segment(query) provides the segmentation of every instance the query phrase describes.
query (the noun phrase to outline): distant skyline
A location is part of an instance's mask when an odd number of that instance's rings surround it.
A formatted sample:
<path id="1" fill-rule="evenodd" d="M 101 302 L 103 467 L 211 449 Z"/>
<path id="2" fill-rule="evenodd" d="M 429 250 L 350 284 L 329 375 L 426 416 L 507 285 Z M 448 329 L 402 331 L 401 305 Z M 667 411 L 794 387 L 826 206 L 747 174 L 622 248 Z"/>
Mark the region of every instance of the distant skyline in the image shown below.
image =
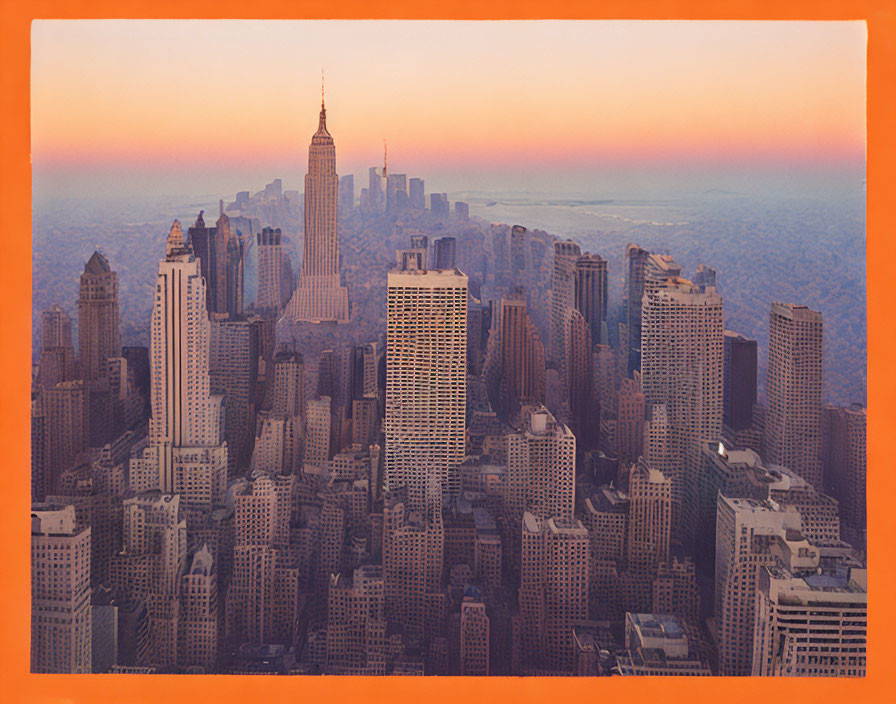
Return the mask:
<path id="1" fill-rule="evenodd" d="M 338 173 L 360 173 L 383 160 L 383 139 L 388 139 L 389 161 L 396 171 L 423 176 L 442 189 L 573 187 L 581 180 L 637 185 L 643 173 L 655 174 L 658 187 L 687 180 L 730 187 L 774 176 L 784 185 L 812 176 L 862 173 L 865 157 L 865 55 L 867 34 L 864 22 L 676 21 L 486 21 L 38 20 L 32 24 L 32 152 L 36 196 L 96 196 L 147 193 L 208 193 L 258 187 L 275 176 L 299 191 L 308 160 L 304 148 L 316 126 L 320 100 L 320 71 L 326 71 L 328 121 L 336 143 Z"/>

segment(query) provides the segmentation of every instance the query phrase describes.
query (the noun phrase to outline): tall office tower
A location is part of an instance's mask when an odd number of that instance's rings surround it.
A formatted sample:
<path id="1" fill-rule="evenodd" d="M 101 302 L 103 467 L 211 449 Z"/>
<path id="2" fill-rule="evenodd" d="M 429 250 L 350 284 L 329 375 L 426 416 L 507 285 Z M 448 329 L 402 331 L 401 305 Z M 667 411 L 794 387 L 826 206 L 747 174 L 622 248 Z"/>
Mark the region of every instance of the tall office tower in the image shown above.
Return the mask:
<path id="1" fill-rule="evenodd" d="M 31 493 L 32 501 L 39 502 L 44 500 L 48 491 L 54 489 L 49 484 L 47 471 L 48 465 L 47 429 L 46 424 L 47 418 L 42 405 L 41 394 L 36 394 L 31 401 L 30 429 L 31 451 Z"/>
<path id="2" fill-rule="evenodd" d="M 119 335 L 118 289 L 117 274 L 111 270 L 107 259 L 98 252 L 94 252 L 81 274 L 78 306 L 79 316 L 79 355 L 83 379 L 96 379 L 106 375 L 106 359 L 120 356 L 121 350 Z"/>
<path id="3" fill-rule="evenodd" d="M 630 573 L 639 577 L 655 577 L 660 564 L 669 561 L 671 510 L 671 482 L 660 471 L 650 468 L 642 459 L 630 468 L 628 490 L 629 500 L 627 542 L 628 568 Z"/>
<path id="4" fill-rule="evenodd" d="M 209 307 L 209 311 L 229 315 L 232 319 L 242 314 L 243 304 L 243 265 L 244 243 L 239 233 L 231 223 L 229 218 L 224 212 L 223 201 L 219 201 L 220 214 L 215 229 L 213 258 L 215 268 L 210 271 L 213 280 L 212 291 L 214 305 Z"/>
<path id="5" fill-rule="evenodd" d="M 757 400 L 757 342 L 727 329 L 724 333 L 724 361 L 723 418 L 724 424 L 734 430 L 741 430 L 752 425 L 753 407 Z"/>
<path id="6" fill-rule="evenodd" d="M 580 521 L 570 518 L 553 517 L 543 520 L 526 511 L 522 521 L 522 565 L 519 598 L 522 622 L 521 645 L 524 672 L 535 674 L 542 672 L 555 673 L 572 673 L 575 649 L 573 627 L 588 618 L 588 583 L 590 568 L 589 542 L 588 533 Z"/>
<path id="7" fill-rule="evenodd" d="M 510 249 L 510 258 L 511 270 L 515 272 L 525 271 L 528 267 L 526 247 L 527 241 L 527 228 L 520 225 L 515 225 L 511 228 Z"/>
<path id="8" fill-rule="evenodd" d="M 362 354 L 363 356 L 363 397 L 369 397 L 378 398 L 381 390 L 380 377 L 380 362 L 382 358 L 382 354 L 375 341 L 364 345 Z"/>
<path id="9" fill-rule="evenodd" d="M 455 218 L 462 221 L 469 219 L 469 203 L 461 201 L 455 201 Z"/>
<path id="10" fill-rule="evenodd" d="M 127 600 L 139 600 L 146 604 L 149 617 L 149 663 L 153 665 L 167 665 L 175 663 L 179 653 L 178 642 L 182 578 L 187 560 L 187 525 L 181 511 L 181 496 L 148 492 L 125 498 L 123 508 L 123 550 L 112 558 L 112 587 Z"/>
<path id="11" fill-rule="evenodd" d="M 296 485 L 294 476 L 262 476 L 235 489 L 234 497 L 234 524 L 233 575 L 226 597 L 225 618 L 225 631 L 229 644 L 247 643 L 262 644 L 291 642 L 295 635 L 298 613 L 298 570 L 289 554 L 289 521 L 292 504 L 295 500 Z"/>
<path id="12" fill-rule="evenodd" d="M 33 673 L 91 673 L 92 630 L 90 596 L 90 582 L 91 528 L 76 524 L 75 507 L 44 504 L 35 504 L 31 512 L 31 645 L 30 668 Z"/>
<path id="13" fill-rule="evenodd" d="M 400 491 L 395 494 L 387 495 L 383 511 L 383 558 L 385 601 L 385 610 L 387 619 L 401 624 L 410 636 L 427 636 L 427 603 L 441 589 L 445 538 L 441 509 L 436 498 L 435 506 L 424 514 L 410 509 L 402 495 L 406 492 Z"/>
<path id="14" fill-rule="evenodd" d="M 679 534 L 686 543 L 693 537 L 696 514 L 694 499 L 701 459 L 701 442 L 718 439 L 722 424 L 723 366 L 723 313 L 721 297 L 711 288 L 702 293 L 689 283 L 680 281 L 665 288 L 647 289 L 643 301 L 641 352 L 642 386 L 647 404 L 666 406 L 669 432 L 668 438 L 673 467 L 668 477 L 672 480 L 673 502 L 673 534 Z"/>
<path id="15" fill-rule="evenodd" d="M 320 514 L 318 531 L 320 540 L 317 576 L 315 590 L 319 593 L 326 592 L 331 578 L 340 573 L 342 569 L 347 523 L 346 512 L 338 494 L 328 494 L 323 497 L 323 503 Z"/>
<path id="16" fill-rule="evenodd" d="M 716 288 L 716 270 L 701 264 L 696 269 L 693 283 L 703 291 L 709 287 Z"/>
<path id="17" fill-rule="evenodd" d="M 290 319 L 304 321 L 328 321 L 345 322 L 349 320 L 348 290 L 341 282 L 337 221 L 337 184 L 335 148 L 333 139 L 326 127 L 326 111 L 322 100 L 318 131 L 313 136 L 309 150 L 308 171 L 305 177 L 304 240 L 304 253 L 299 285 L 289 305 Z"/>
<path id="18" fill-rule="evenodd" d="M 382 179 L 380 170 L 376 167 L 370 167 L 368 170 L 368 206 L 371 211 L 375 212 L 384 210 L 385 205 L 385 198 L 382 187 Z"/>
<path id="19" fill-rule="evenodd" d="M 596 254 L 586 254 L 576 259 L 575 282 L 575 307 L 583 316 L 588 324 L 593 344 L 607 344 L 608 340 L 603 340 L 602 325 L 607 319 L 607 285 L 608 277 L 606 260 Z"/>
<path id="20" fill-rule="evenodd" d="M 41 319 L 41 352 L 38 375 L 38 380 L 41 385 L 48 387 L 75 377 L 75 356 L 71 333 L 71 322 L 69 316 L 55 303 L 50 309 L 42 312 Z"/>
<path id="21" fill-rule="evenodd" d="M 260 472 L 289 475 L 295 473 L 300 457 L 300 447 L 303 434 L 300 418 L 278 416 L 263 410 L 258 416 L 255 442 L 249 472 Z"/>
<path id="22" fill-rule="evenodd" d="M 193 556 L 189 567 L 182 578 L 178 646 L 179 650 L 178 663 L 184 666 L 202 666 L 205 672 L 209 672 L 215 665 L 218 653 L 219 604 L 218 593 L 217 570 L 207 545 L 203 545 Z"/>
<path id="23" fill-rule="evenodd" d="M 505 509 L 509 511 L 514 525 L 518 525 L 523 513 L 528 511 L 541 519 L 556 517 L 564 519 L 572 518 L 574 509 L 576 438 L 569 428 L 555 419 L 545 408 L 526 407 L 523 412 L 523 430 L 507 436 L 507 468 L 505 484 Z"/>
<path id="24" fill-rule="evenodd" d="M 644 287 L 647 260 L 649 252 L 635 244 L 629 244 L 626 249 L 625 303 L 625 322 L 624 326 L 626 342 L 627 358 L 627 367 L 626 374 L 629 376 L 641 367 L 641 310 Z"/>
<path id="25" fill-rule="evenodd" d="M 423 510 L 432 478 L 443 495 L 456 495 L 459 489 L 457 468 L 464 460 L 466 399 L 466 317 L 468 278 L 458 270 L 389 272 L 387 297 L 386 388 L 385 426 L 386 444 L 386 465 L 385 488 L 392 491 L 403 485 L 408 488 L 408 507 L 418 511 Z"/>
<path id="26" fill-rule="evenodd" d="M 258 328 L 246 320 L 212 320 L 210 327 L 209 362 L 210 392 L 224 396 L 224 437 L 227 442 L 230 470 L 246 465 L 251 455 L 255 409 L 256 382 L 259 354 Z"/>
<path id="27" fill-rule="evenodd" d="M 352 174 L 349 174 L 338 177 L 338 209 L 343 213 L 349 213 L 352 209 L 354 205 L 354 178 Z"/>
<path id="28" fill-rule="evenodd" d="M 645 294 L 676 283 L 681 272 L 681 267 L 668 255 L 652 254 L 634 244 L 629 244 L 626 250 L 627 266 L 626 270 L 625 297 L 626 318 L 624 328 L 628 356 L 628 375 L 641 366 L 642 328 L 642 314 L 643 298 Z"/>
<path id="29" fill-rule="evenodd" d="M 814 554 L 817 561 L 817 550 L 807 542 L 800 532 L 801 521 L 799 513 L 791 509 L 784 511 L 772 503 L 743 498 L 731 498 L 720 495 L 718 499 L 715 556 L 715 616 L 718 632 L 719 675 L 748 676 L 752 671 L 754 631 L 760 568 L 772 561 L 771 544 L 777 537 L 783 538 L 797 554 L 802 549 L 805 560 Z"/>
<path id="30" fill-rule="evenodd" d="M 668 477 L 671 477 L 678 467 L 678 463 L 671 440 L 671 430 L 668 411 L 666 406 L 662 404 L 648 406 L 644 429 L 644 440 L 643 455 L 647 465 L 662 472 Z M 676 519 L 676 513 L 680 507 L 676 507 L 673 494 L 673 527 Z"/>
<path id="31" fill-rule="evenodd" d="M 274 229 L 266 226 L 261 232 L 257 234 L 258 258 L 256 309 L 265 314 L 276 316 L 279 312 L 284 297 L 282 285 L 283 281 L 284 254 L 282 248 L 282 237 L 280 228 Z"/>
<path id="32" fill-rule="evenodd" d="M 318 362 L 318 371 L 316 392 L 318 396 L 329 396 L 338 404 L 339 384 L 339 366 L 336 352 L 333 350 L 325 350 L 321 352 Z"/>
<path id="33" fill-rule="evenodd" d="M 543 403 L 545 391 L 545 361 L 544 348 L 537 331 L 528 314 L 525 290 L 518 287 L 514 292 L 502 297 L 498 330 L 490 336 L 485 364 L 485 373 L 493 399 L 492 405 L 506 416 L 514 416 L 523 405 Z"/>
<path id="34" fill-rule="evenodd" d="M 803 306 L 774 302 L 771 307 L 769 335 L 769 357 L 766 387 L 768 400 L 763 455 L 767 461 L 788 467 L 815 486 L 820 487 L 822 482 L 821 433 L 822 371 L 822 314 Z"/>
<path id="35" fill-rule="evenodd" d="M 860 536 L 864 536 L 866 529 L 866 492 L 867 452 L 866 437 L 867 409 L 859 404 L 853 404 L 849 408 L 829 407 L 824 408 L 825 426 L 825 482 L 839 502 L 841 517 L 850 529 Z"/>
<path id="36" fill-rule="evenodd" d="M 409 195 L 410 207 L 415 210 L 425 210 L 425 197 L 424 180 L 419 178 L 411 178 L 409 181 Z"/>
<path id="37" fill-rule="evenodd" d="M 641 388 L 640 379 L 640 374 L 636 371 L 633 378 L 623 379 L 618 394 L 616 436 L 616 451 L 619 458 L 625 462 L 634 462 L 644 454 L 645 422 L 646 415 L 645 404 L 645 396 Z"/>
<path id="38" fill-rule="evenodd" d="M 485 605 L 482 601 L 472 596 L 465 596 L 461 605 L 460 630 L 460 676 L 489 676 L 489 622 Z"/>
<path id="39" fill-rule="evenodd" d="M 383 570 L 380 565 L 364 565 L 355 569 L 351 575 L 338 575 L 329 583 L 327 617 L 326 665 L 335 673 L 364 675 L 385 674 L 386 622 L 384 618 L 384 587 Z"/>
<path id="40" fill-rule="evenodd" d="M 777 559 L 774 565 L 766 566 L 760 571 L 753 649 L 752 672 L 754 676 L 792 676 L 863 677 L 866 673 L 867 629 L 867 569 L 856 565 L 842 564 L 826 569 L 820 569 L 816 560 L 801 563 L 798 555 L 793 555 L 787 544 L 779 540 L 774 546 Z"/>
<path id="41" fill-rule="evenodd" d="M 407 179 L 405 174 L 388 173 L 386 183 L 386 213 L 394 213 L 399 211 L 401 198 L 399 194 L 401 191 L 407 196 Z"/>
<path id="42" fill-rule="evenodd" d="M 585 450 L 595 449 L 599 443 L 601 410 L 594 397 L 594 377 L 592 367 L 592 347 L 590 334 L 587 322 L 579 310 L 572 310 L 568 316 L 567 357 L 566 365 L 567 369 L 568 398 L 572 424 L 579 439 L 580 447 Z"/>
<path id="43" fill-rule="evenodd" d="M 435 269 L 453 269 L 456 265 L 456 238 L 447 236 L 435 240 L 434 245 Z"/>
<path id="44" fill-rule="evenodd" d="M 330 396 L 324 396 L 318 399 L 307 400 L 304 417 L 305 421 L 305 446 L 303 462 L 307 472 L 311 468 L 325 468 L 331 456 L 332 437 L 331 400 Z"/>
<path id="45" fill-rule="evenodd" d="M 185 241 L 179 222 L 175 220 L 169 233 L 165 259 L 160 261 L 151 324 L 150 353 L 152 413 L 146 447 L 130 461 L 131 481 L 135 488 L 181 494 L 186 505 L 207 507 L 223 499 L 226 488 L 228 449 L 222 440 L 223 420 L 223 398 L 210 393 L 209 358 L 210 323 L 206 311 L 205 283 L 200 270 L 200 264 Z"/>
<path id="46" fill-rule="evenodd" d="M 89 435 L 89 394 L 82 380 L 72 380 L 59 383 L 52 387 L 41 389 L 40 402 L 45 421 L 45 443 L 46 453 L 44 469 L 44 491 L 49 494 L 54 490 L 61 475 L 70 469 L 80 453 L 87 451 Z"/>
<path id="47" fill-rule="evenodd" d="M 302 354 L 291 348 L 287 347 L 279 349 L 274 358 L 273 389 L 273 398 L 272 411 L 274 415 L 289 418 L 303 415 L 305 402 L 304 395 L 304 362 Z"/>
<path id="48" fill-rule="evenodd" d="M 448 219 L 450 215 L 450 205 L 446 193 L 432 193 L 430 196 L 430 209 L 433 216 L 443 219 Z"/>
<path id="49" fill-rule="evenodd" d="M 566 378 L 566 361 L 569 324 L 568 319 L 571 312 L 575 307 L 575 280 L 576 262 L 581 254 L 580 246 L 571 240 L 555 242 L 554 247 L 551 286 L 550 335 L 551 360 L 558 366 L 565 394 Z"/>

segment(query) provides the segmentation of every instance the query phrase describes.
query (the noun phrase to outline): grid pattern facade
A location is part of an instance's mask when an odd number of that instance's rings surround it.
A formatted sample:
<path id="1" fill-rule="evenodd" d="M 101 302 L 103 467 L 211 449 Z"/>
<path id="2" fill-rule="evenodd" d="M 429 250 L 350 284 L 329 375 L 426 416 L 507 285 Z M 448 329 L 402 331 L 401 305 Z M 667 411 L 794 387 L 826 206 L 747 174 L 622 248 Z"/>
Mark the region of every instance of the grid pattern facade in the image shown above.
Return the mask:
<path id="1" fill-rule="evenodd" d="M 421 511 L 432 479 L 443 494 L 456 494 L 459 489 L 458 467 L 464 460 L 466 399 L 466 333 L 467 277 L 456 270 L 389 273 L 388 282 L 385 434 L 386 438 L 386 488 L 390 490 L 406 485 L 410 506 Z"/>
<path id="2" fill-rule="evenodd" d="M 766 388 L 768 405 L 764 437 L 765 445 L 763 453 L 767 461 L 788 467 L 814 486 L 820 487 L 822 478 L 821 435 L 822 368 L 822 343 L 823 327 L 821 314 L 806 307 L 789 304 L 773 303 L 771 308 L 769 334 L 769 358 Z"/>

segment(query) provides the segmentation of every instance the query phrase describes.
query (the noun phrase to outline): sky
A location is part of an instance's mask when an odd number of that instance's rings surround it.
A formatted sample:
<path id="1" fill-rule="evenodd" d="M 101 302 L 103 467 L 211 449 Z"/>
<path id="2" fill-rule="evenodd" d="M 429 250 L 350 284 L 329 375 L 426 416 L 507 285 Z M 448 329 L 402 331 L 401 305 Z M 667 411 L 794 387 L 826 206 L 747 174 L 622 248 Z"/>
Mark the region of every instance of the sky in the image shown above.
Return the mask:
<path id="1" fill-rule="evenodd" d="M 36 198 L 179 193 L 204 194 L 259 188 L 277 176 L 299 191 L 320 106 L 321 71 L 325 71 L 327 119 L 337 147 L 337 172 L 356 174 L 356 194 L 366 167 L 383 162 L 383 141 L 387 139 L 390 170 L 426 177 L 428 189 L 589 190 L 581 184 L 676 183 L 684 176 L 704 186 L 730 187 L 768 177 L 783 185 L 829 176 L 862 174 L 865 160 L 865 77 L 866 27 L 863 22 L 491 21 L 37 20 L 32 25 L 32 155 Z"/>

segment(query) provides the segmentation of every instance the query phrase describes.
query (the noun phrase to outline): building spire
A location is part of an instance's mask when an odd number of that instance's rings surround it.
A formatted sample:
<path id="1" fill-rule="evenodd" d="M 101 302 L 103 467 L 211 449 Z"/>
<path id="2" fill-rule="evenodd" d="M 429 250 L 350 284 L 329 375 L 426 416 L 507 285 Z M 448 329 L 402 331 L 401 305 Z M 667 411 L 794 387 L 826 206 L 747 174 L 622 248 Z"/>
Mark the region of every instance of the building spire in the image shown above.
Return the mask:
<path id="1" fill-rule="evenodd" d="M 383 177 L 385 178 L 387 175 L 387 142 L 385 137 L 384 140 L 384 156 Z"/>
<path id="2" fill-rule="evenodd" d="M 321 109 L 320 113 L 319 126 L 316 134 L 330 136 L 326 126 L 326 113 L 324 97 L 324 71 L 322 67 L 321 78 Z"/>

